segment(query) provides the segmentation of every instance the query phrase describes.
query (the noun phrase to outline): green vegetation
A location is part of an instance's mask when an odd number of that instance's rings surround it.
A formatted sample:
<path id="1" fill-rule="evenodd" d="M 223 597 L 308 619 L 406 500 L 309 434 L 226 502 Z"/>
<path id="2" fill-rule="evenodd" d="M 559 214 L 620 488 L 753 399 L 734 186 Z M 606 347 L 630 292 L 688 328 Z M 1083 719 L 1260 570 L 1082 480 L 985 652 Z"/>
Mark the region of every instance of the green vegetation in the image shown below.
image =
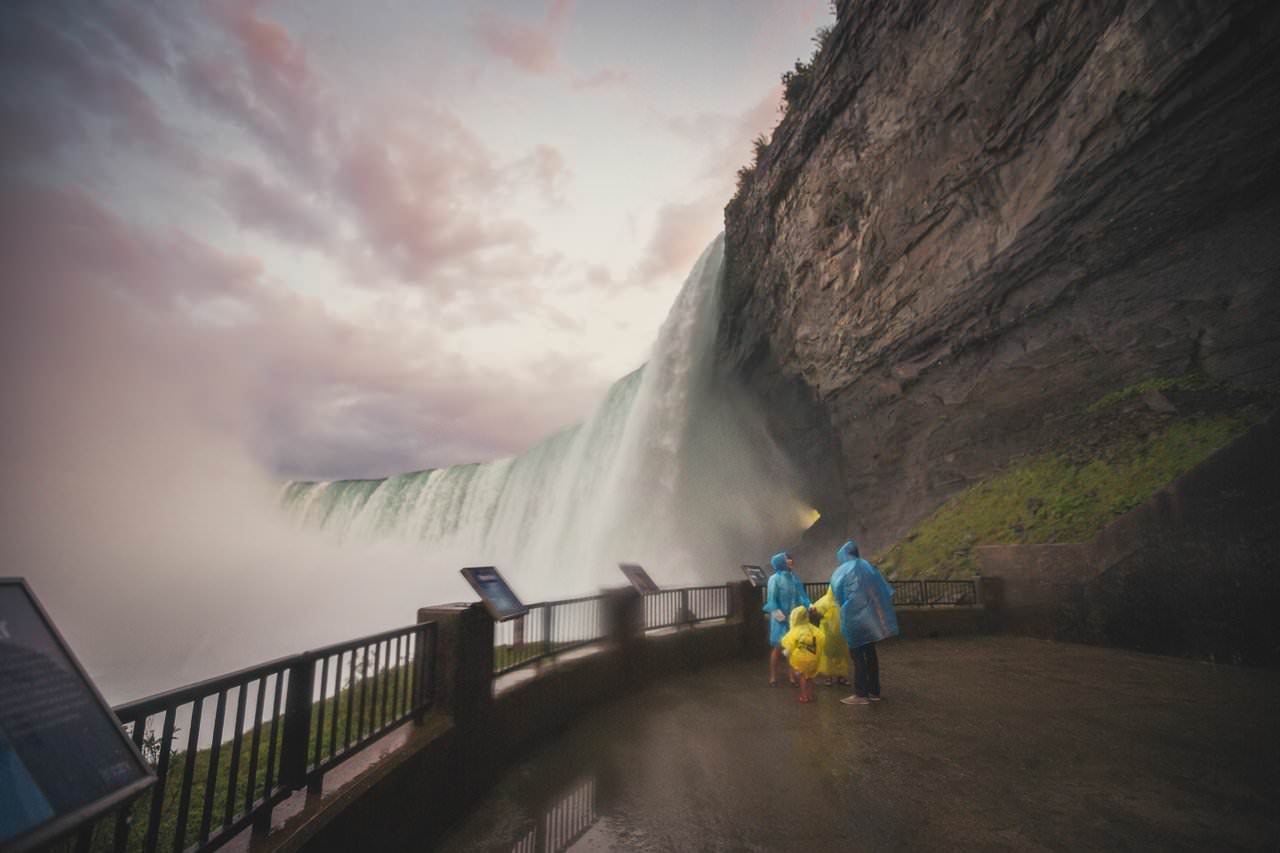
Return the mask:
<path id="1" fill-rule="evenodd" d="M 805 99 L 812 90 L 814 70 L 820 56 L 830 42 L 833 30 L 829 25 L 819 28 L 812 41 L 816 47 L 807 61 L 797 60 L 793 69 L 782 73 L 781 80 L 783 86 L 784 114 Z"/>
<path id="2" fill-rule="evenodd" d="M 391 668 L 365 678 L 358 677 L 334 697 L 313 705 L 307 763 L 312 762 L 319 741 L 321 761 L 327 760 L 335 746 L 340 753 L 346 743 L 354 744 L 409 709 L 407 665 Z M 186 751 L 171 752 L 162 801 L 157 850 L 173 850 L 182 784 L 188 757 Z M 204 813 L 212 749 L 201 749 L 194 754 L 189 811 L 182 850 L 196 842 Z M 230 783 L 231 742 L 220 744 L 212 801 L 211 834 L 222 825 Z M 262 797 L 268 771 L 267 761 L 273 735 L 276 739 L 276 757 L 272 778 L 279 780 L 281 739 L 273 722 L 263 722 L 254 776 L 255 800 Z M 244 801 L 250 777 L 252 731 L 243 738 L 236 780 L 233 819 L 245 812 Z M 128 851 L 142 851 L 154 790 L 146 792 L 135 802 Z M 116 820 L 114 814 L 106 817 L 95 829 L 92 851 L 111 851 Z M 149 728 L 142 750 L 148 761 L 158 761 L 160 738 Z M 235 694 L 229 695 L 227 729 L 233 728 Z M 206 708 L 202 728 L 212 726 L 211 705 Z M 175 744 L 186 742 L 186 734 L 178 731 L 174 738 Z M 247 715 L 252 715 L 254 695 L 250 694 Z M 337 713 L 336 740 L 332 721 Z M 267 714 L 273 697 L 267 695 Z M 282 714 L 280 722 L 283 729 L 287 718 Z M 323 728 L 319 725 L 323 710 Z"/>
<path id="3" fill-rule="evenodd" d="M 824 26 L 819 28 L 812 38 L 815 47 L 808 60 L 797 59 L 793 68 L 782 73 L 783 101 L 780 108 L 784 116 L 808 97 L 814 87 L 814 71 L 819 58 L 830 43 L 833 35 L 833 26 Z M 730 205 L 742 196 L 753 180 L 756 171 L 771 143 L 770 135 L 760 134 L 753 142 L 754 148 L 752 164 L 741 167 L 737 173 L 737 189 Z M 829 4 L 833 15 L 837 13 L 835 2 Z"/>
<path id="4" fill-rule="evenodd" d="M 495 672 L 538 658 L 545 650 L 544 644 L 540 641 L 532 641 L 518 646 L 512 645 L 505 645 L 495 646 L 494 653 L 494 668 Z M 553 656 L 567 648 L 582 645 L 582 642 L 555 642 L 551 644 L 550 654 Z"/>
<path id="5" fill-rule="evenodd" d="M 1118 516 L 1134 508 L 1258 422 L 1275 401 L 1270 394 L 1222 385 L 1199 375 L 1151 379 L 1108 394 L 1084 410 L 1072 440 L 1048 452 L 1015 463 L 998 474 L 959 493 L 913 529 L 902 540 L 873 558 L 882 571 L 895 577 L 963 577 L 978 573 L 973 547 L 988 544 L 1022 544 L 1087 541 Z M 1176 402 L 1175 413 L 1156 413 L 1135 399 L 1150 390 L 1160 391 Z"/>
<path id="6" fill-rule="evenodd" d="M 1109 393 L 1088 407 L 1087 413 L 1095 413 L 1110 408 L 1123 401 L 1152 391 L 1196 391 L 1214 388 L 1226 388 L 1227 386 L 1214 382 L 1202 374 L 1189 374 L 1184 376 L 1155 378 Z"/>

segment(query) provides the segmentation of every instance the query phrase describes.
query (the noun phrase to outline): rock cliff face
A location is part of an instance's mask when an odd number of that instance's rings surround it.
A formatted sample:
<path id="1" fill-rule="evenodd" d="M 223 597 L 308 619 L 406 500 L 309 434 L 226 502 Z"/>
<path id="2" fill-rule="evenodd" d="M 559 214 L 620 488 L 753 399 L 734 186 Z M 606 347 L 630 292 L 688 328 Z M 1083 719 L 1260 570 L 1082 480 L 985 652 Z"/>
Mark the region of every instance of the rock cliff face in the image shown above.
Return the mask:
<path id="1" fill-rule="evenodd" d="M 831 41 L 814 63 L 814 87 L 780 124 L 753 177 L 726 210 L 726 280 L 717 347 L 720 367 L 746 384 L 770 418 L 770 428 L 803 471 L 812 501 L 825 518 L 814 536 L 825 547 L 848 531 L 873 550 L 891 543 L 955 492 L 1018 456 L 1055 444 L 1087 404 L 1132 381 L 1198 370 L 1239 383 L 1276 384 L 1280 373 L 1280 5 L 1268 0 L 990 0 L 844 0 Z"/>

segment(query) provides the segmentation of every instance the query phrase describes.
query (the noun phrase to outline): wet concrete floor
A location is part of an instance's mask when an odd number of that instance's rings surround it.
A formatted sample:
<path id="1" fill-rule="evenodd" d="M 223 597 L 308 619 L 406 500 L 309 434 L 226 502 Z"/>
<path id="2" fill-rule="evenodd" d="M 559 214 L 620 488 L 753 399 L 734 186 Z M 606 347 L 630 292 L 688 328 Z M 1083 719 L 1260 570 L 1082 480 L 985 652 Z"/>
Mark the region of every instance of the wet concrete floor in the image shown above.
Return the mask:
<path id="1" fill-rule="evenodd" d="M 507 771 L 490 794 L 435 849 L 442 851 L 831 851 L 1177 851 L 1280 850 L 1280 674 L 1015 637 L 979 637 L 966 639 L 891 641 L 880 646 L 884 702 L 867 706 L 841 706 L 847 688 L 818 686 L 818 702 L 802 706 L 794 689 L 767 687 L 765 661 L 735 662 L 675 676 L 599 708 Z"/>

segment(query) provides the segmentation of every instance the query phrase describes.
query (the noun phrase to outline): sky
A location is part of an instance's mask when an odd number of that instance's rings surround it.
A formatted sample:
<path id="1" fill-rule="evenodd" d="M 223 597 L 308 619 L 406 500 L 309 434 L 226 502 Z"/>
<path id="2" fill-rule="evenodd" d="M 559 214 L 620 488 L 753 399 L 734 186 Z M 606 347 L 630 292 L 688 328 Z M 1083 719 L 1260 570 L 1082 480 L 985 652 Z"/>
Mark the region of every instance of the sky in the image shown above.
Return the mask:
<path id="1" fill-rule="evenodd" d="M 133 442 L 117 476 L 164 477 L 171 460 L 210 444 L 231 445 L 274 478 L 366 477 L 508 456 L 590 415 L 611 382 L 642 364 L 692 262 L 722 227 L 722 212 L 756 136 L 777 124 L 781 72 L 812 52 L 811 36 L 832 17 L 823 0 L 461 2 L 320 0 L 176 2 L 16 2 L 0 10 L 0 358 L 6 403 L 5 452 L 71 481 Z"/>

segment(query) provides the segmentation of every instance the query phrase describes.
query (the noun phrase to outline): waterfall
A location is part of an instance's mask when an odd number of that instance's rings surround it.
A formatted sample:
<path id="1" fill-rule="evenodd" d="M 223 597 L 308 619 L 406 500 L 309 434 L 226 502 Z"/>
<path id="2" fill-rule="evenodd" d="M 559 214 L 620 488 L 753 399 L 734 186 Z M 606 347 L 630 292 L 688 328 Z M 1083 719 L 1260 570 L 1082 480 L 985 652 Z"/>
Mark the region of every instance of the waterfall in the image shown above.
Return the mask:
<path id="1" fill-rule="evenodd" d="M 577 594 L 621 582 L 617 562 L 641 561 L 660 584 L 722 581 L 734 575 L 738 562 L 758 562 L 774 550 L 788 547 L 813 517 L 798 495 L 789 466 L 758 425 L 760 420 L 714 373 L 714 347 L 724 246 L 723 234 L 709 245 L 691 270 L 660 332 L 646 365 L 614 383 L 589 421 L 554 434 L 514 458 L 407 473 L 383 479 L 288 483 L 280 501 L 292 518 L 342 540 L 408 539 L 470 564 L 498 564 L 522 596 L 536 598 Z"/>

